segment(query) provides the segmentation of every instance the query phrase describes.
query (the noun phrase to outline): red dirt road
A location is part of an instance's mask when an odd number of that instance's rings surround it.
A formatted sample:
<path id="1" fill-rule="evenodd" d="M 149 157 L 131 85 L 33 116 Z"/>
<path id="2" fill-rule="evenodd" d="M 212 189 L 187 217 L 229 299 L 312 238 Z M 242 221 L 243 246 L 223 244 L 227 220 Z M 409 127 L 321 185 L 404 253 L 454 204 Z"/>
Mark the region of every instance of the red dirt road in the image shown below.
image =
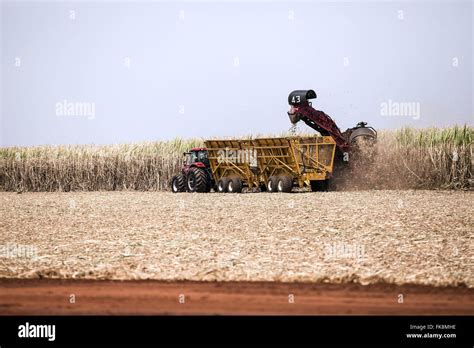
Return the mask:
<path id="1" fill-rule="evenodd" d="M 267 315 L 408 315 L 474 315 L 474 289 L 462 288 L 440 288 L 411 285 L 402 286 L 379 284 L 366 286 L 355 284 L 326 284 L 251 282 L 176 282 L 140 281 L 61 280 L 43 279 L 33 280 L 1 279 L 0 284 L 0 315 L 120 315 L 131 314 L 160 315 L 211 315 L 215 314 L 230 315 L 262 314 Z M 75 297 L 75 303 L 69 303 L 72 293 Z M 398 303 L 400 293 L 403 297 L 403 303 Z M 290 302 L 292 294 L 295 303 Z"/>

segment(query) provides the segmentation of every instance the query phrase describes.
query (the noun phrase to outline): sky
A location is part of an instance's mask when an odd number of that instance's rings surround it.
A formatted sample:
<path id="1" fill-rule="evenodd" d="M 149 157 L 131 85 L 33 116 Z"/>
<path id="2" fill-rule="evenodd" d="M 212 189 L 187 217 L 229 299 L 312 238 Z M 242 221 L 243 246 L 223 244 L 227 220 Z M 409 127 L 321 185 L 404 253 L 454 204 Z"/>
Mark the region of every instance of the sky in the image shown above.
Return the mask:
<path id="1" fill-rule="evenodd" d="M 473 71 L 474 6 L 472 1 L 266 1 L 138 1 L 7 1 L 1 2 L 1 85 L 0 146 L 20 146 L 68 144 L 110 144 L 185 138 L 197 138 L 279 134 L 290 129 L 287 98 L 290 91 L 298 89 L 314 89 L 318 96 L 312 106 L 329 114 L 343 131 L 364 120 L 377 129 L 391 129 L 405 126 L 424 127 L 474 124 Z M 311 131 L 302 121 L 297 129 Z"/>

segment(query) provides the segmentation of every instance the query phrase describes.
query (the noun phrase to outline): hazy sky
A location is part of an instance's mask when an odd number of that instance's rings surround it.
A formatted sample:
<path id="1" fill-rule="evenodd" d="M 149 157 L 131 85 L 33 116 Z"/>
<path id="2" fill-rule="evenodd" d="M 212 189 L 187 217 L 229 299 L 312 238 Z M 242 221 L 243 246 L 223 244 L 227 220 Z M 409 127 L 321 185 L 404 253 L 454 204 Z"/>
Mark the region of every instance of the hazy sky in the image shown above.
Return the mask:
<path id="1" fill-rule="evenodd" d="M 294 89 L 315 89 L 318 95 L 313 105 L 329 114 L 343 130 L 364 119 L 378 129 L 407 125 L 419 127 L 473 123 L 473 1 L 439 1 L 389 2 L 367 1 L 337 2 L 295 2 L 267 1 L 252 3 L 243 1 L 161 2 L 72 2 L 68 1 L 48 2 L 3 1 L 1 8 L 1 145 L 73 144 L 80 143 L 106 144 L 187 137 L 207 137 L 281 133 L 289 129 L 287 95 Z"/>

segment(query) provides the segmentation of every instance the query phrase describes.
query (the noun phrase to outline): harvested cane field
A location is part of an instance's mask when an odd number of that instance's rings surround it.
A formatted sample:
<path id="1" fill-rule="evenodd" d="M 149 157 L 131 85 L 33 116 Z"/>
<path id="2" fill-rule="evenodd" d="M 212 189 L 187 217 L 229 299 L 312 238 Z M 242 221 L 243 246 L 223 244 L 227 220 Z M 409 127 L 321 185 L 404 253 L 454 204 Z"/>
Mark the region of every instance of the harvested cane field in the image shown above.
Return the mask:
<path id="1" fill-rule="evenodd" d="M 0 278 L 59 278 L 247 281 L 352 282 L 362 283 L 425 284 L 437 286 L 474 286 L 472 262 L 473 253 L 474 193 L 470 191 L 374 190 L 370 191 L 296 193 L 199 194 L 158 192 L 113 192 L 1 193 L 0 219 Z"/>

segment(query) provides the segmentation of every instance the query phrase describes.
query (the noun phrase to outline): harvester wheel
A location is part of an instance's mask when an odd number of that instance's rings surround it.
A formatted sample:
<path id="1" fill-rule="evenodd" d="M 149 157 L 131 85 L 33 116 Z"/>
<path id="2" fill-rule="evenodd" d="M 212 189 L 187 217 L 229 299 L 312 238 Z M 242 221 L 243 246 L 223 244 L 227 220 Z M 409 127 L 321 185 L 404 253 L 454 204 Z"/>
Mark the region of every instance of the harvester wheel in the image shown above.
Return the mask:
<path id="1" fill-rule="evenodd" d="M 316 192 L 328 191 L 328 186 L 329 180 L 327 179 L 325 180 L 314 180 L 310 182 L 311 187 L 311 191 Z"/>
<path id="2" fill-rule="evenodd" d="M 268 192 L 277 192 L 277 181 L 278 177 L 276 176 L 270 176 L 267 182 L 267 188 Z"/>
<path id="3" fill-rule="evenodd" d="M 190 169 L 187 175 L 187 188 L 188 192 L 210 192 L 210 184 L 207 173 L 202 169 L 195 167 Z"/>
<path id="4" fill-rule="evenodd" d="M 171 185 L 172 192 L 176 193 L 181 192 L 185 192 L 186 190 L 186 185 L 184 176 L 182 174 L 178 174 L 172 178 Z"/>
<path id="5" fill-rule="evenodd" d="M 277 177 L 277 191 L 280 192 L 284 192 L 286 193 L 291 192 L 293 184 L 293 181 L 291 177 L 287 175 L 282 175 Z"/>
<path id="6" fill-rule="evenodd" d="M 227 192 L 232 193 L 241 193 L 242 191 L 242 187 L 243 187 L 241 178 L 239 177 L 231 177 L 227 185 Z"/>
<path id="7" fill-rule="evenodd" d="M 224 177 L 220 179 L 219 180 L 217 186 L 217 192 L 222 193 L 228 192 L 227 191 L 229 180 L 229 178 L 225 177 Z"/>

